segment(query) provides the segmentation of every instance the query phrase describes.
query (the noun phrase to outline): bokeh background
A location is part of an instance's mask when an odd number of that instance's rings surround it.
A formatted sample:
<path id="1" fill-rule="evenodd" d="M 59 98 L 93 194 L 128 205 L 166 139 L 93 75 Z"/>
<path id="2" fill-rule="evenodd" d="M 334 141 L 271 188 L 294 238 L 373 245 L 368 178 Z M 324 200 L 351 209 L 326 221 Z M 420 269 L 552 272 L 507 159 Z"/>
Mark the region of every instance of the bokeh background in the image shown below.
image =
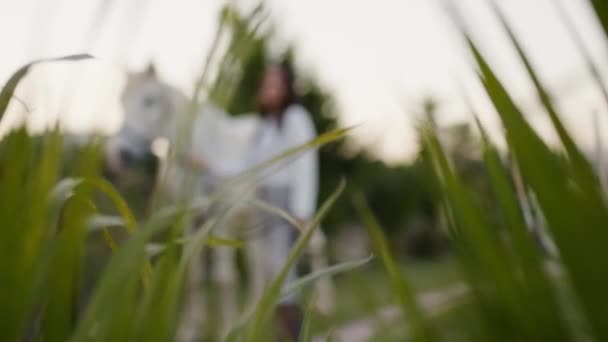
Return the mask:
<path id="1" fill-rule="evenodd" d="M 296 69 L 302 102 L 312 114 L 319 132 L 357 125 L 344 139 L 321 148 L 321 201 L 327 199 L 344 176 L 349 185 L 322 224 L 329 240 L 329 256 L 334 263 L 364 257 L 372 253 L 372 245 L 351 198 L 361 192 L 379 223 L 400 266 L 408 270 L 416 293 L 459 284 L 463 278 L 448 237 L 448 223 L 441 211 L 445 201 L 420 129 L 430 121 L 464 183 L 482 199 L 492 198 L 492 184 L 482 158 L 482 143 L 472 115 L 474 111 L 503 156 L 508 156 L 502 123 L 479 81 L 471 53 L 443 6 L 449 2 L 457 7 L 474 40 L 532 126 L 549 146 L 559 149 L 560 141 L 517 55 L 486 0 L 433 1 L 423 0 L 310 0 L 224 1 L 164 0 L 23 0 L 0 2 L 0 41 L 4 44 L 0 56 L 0 82 L 5 82 L 18 67 L 31 60 L 86 52 L 96 57 L 88 61 L 37 65 L 19 85 L 0 125 L 0 137 L 24 123 L 34 136 L 58 123 L 66 133 L 83 135 L 110 135 L 118 130 L 123 120 L 120 98 L 128 73 L 141 71 L 153 64 L 160 78 L 190 96 L 211 51 L 221 18 L 230 16 L 217 48 L 221 57 L 211 60 L 211 78 L 202 95 L 237 115 L 253 109 L 255 88 L 267 60 L 287 60 Z M 561 114 L 566 127 L 597 171 L 600 182 L 605 180 L 603 143 L 608 139 L 608 108 L 581 55 L 581 43 L 604 80 L 608 72 L 606 37 L 588 0 L 510 0 L 498 4 Z M 387 279 L 375 261 L 360 271 L 338 277 L 338 311 L 327 320 L 320 319 L 313 324 L 319 330 L 379 313 L 393 302 Z M 440 318 L 448 339 L 470 340 L 480 332 L 457 328 L 475 314 L 468 307 L 461 307 Z M 120 188 L 134 209 L 146 207 L 136 188 Z M 491 222 L 501 222 L 498 204 L 490 201 L 484 204 Z M 573 39 L 569 27 L 574 28 L 581 40 Z"/>
<path id="2" fill-rule="evenodd" d="M 342 146 L 328 147 L 324 153 L 322 197 L 326 196 L 341 174 L 348 176 L 353 184 L 365 190 L 387 229 L 405 234 L 407 226 L 433 215 L 426 169 L 419 166 L 420 146 L 416 131 L 417 121 L 432 101 L 437 122 L 453 136 L 451 144 L 466 158 L 474 158 L 475 151 L 469 145 L 475 134 L 468 128 L 472 122 L 466 101 L 470 101 L 498 145 L 504 147 L 500 125 L 477 80 L 462 39 L 454 29 L 440 2 L 416 0 L 406 1 L 268 1 L 264 2 L 264 22 L 257 38 L 262 40 L 244 63 L 247 74 L 229 108 L 235 113 L 247 111 L 262 58 L 279 59 L 288 49 L 307 93 L 305 103 L 316 117 L 319 131 L 359 124 Z M 2 133 L 25 119 L 32 132 L 39 132 L 59 120 L 66 130 L 79 133 L 101 132 L 109 135 L 117 130 L 121 122 L 120 94 L 128 71 L 140 71 L 153 62 L 162 79 L 190 95 L 211 47 L 224 2 L 220 1 L 60 1 L 49 2 L 30 0 L 1 4 L 4 18 L 0 24 L 0 39 L 5 42 L 5 51 L 0 58 L 0 79 L 6 79 L 23 61 L 90 51 L 97 59 L 78 64 L 39 65 L 20 86 L 16 95 L 27 104 L 28 115 L 23 116 L 23 104 L 14 101 L 0 128 Z M 599 61 L 607 59 L 602 33 L 593 20 L 593 14 L 585 1 L 517 1 L 500 4 L 516 32 L 525 32 L 521 40 L 547 86 L 555 96 L 570 130 L 591 157 L 599 139 L 607 137 L 606 109 L 562 20 L 564 13 L 579 32 L 593 59 Z M 534 96 L 532 87 L 486 3 L 481 0 L 466 0 L 458 3 L 470 28 L 517 101 L 530 115 L 529 120 L 545 139 L 555 144 L 556 137 Z M 330 216 L 329 231 L 353 224 L 346 204 Z M 258 1 L 236 1 L 231 6 L 244 17 L 258 5 Z M 607 73 L 605 63 L 597 63 L 601 73 Z M 215 60 L 216 72 L 221 64 Z"/>

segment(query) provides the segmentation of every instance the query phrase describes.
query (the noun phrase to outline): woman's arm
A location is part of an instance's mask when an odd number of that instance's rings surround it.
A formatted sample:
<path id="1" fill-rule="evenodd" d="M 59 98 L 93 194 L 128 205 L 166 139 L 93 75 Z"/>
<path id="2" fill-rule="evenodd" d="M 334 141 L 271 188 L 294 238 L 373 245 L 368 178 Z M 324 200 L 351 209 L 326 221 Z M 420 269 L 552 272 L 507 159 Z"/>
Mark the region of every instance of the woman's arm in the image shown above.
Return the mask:
<path id="1" fill-rule="evenodd" d="M 291 188 L 291 194 L 289 202 L 290 209 L 292 213 L 297 219 L 305 221 L 309 220 L 313 217 L 316 210 L 318 190 L 318 177 L 319 170 L 317 149 L 313 149 L 305 152 L 301 155 L 297 156 L 290 166 Z M 316 138 L 316 130 L 308 112 L 302 107 L 299 106 L 290 108 L 285 115 L 285 128 L 290 141 L 290 148 L 304 144 Z"/>

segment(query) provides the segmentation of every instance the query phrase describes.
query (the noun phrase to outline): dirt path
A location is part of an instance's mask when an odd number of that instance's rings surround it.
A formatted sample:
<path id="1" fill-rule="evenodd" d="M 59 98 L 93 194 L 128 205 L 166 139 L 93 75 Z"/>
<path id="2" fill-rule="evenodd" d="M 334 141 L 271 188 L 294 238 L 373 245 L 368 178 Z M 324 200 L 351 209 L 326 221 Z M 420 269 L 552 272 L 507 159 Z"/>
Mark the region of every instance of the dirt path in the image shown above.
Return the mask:
<path id="1" fill-rule="evenodd" d="M 326 341 L 328 336 L 331 334 L 334 341 L 343 342 L 361 342 L 368 341 L 373 336 L 375 324 L 379 321 L 385 323 L 389 323 L 396 320 L 401 317 L 401 312 L 399 308 L 395 306 L 391 306 L 380 309 L 376 315 L 356 320 L 347 324 L 341 326 L 323 335 L 314 337 L 313 342 L 321 342 Z M 458 283 L 444 289 L 426 292 L 418 295 L 417 299 L 422 309 L 430 315 L 436 315 L 444 312 L 455 305 L 459 299 L 468 293 L 469 289 L 464 283 Z"/>
<path id="2" fill-rule="evenodd" d="M 396 306 L 391 306 L 380 309 L 375 315 L 355 320 L 334 329 L 320 336 L 313 338 L 313 342 L 325 342 L 330 334 L 335 342 L 360 342 L 369 341 L 373 335 L 375 326 L 378 322 L 389 323 L 398 319 L 402 316 L 400 309 Z M 440 314 L 448 310 L 457 304 L 470 290 L 465 283 L 459 282 L 443 289 L 425 292 L 418 295 L 417 299 L 420 306 L 428 315 L 432 316 Z M 564 271 L 560 264 L 554 261 L 546 261 L 544 266 L 548 274 L 552 277 L 557 278 L 564 275 Z"/>

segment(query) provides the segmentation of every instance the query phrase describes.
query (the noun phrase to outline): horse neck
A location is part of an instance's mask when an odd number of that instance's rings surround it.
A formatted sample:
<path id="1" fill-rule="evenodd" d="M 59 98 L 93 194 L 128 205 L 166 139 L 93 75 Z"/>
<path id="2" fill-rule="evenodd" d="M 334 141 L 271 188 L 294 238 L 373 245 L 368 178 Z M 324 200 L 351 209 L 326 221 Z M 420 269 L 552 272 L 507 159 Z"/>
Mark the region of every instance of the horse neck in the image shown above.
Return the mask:
<path id="1" fill-rule="evenodd" d="M 176 89 L 170 88 L 170 96 L 173 109 L 169 116 L 164 129 L 164 135 L 169 141 L 173 148 L 180 144 L 183 144 L 182 148 L 189 148 L 192 143 L 192 130 L 198 123 L 200 116 L 198 112 L 192 113 L 191 110 L 191 100 L 183 93 Z"/>

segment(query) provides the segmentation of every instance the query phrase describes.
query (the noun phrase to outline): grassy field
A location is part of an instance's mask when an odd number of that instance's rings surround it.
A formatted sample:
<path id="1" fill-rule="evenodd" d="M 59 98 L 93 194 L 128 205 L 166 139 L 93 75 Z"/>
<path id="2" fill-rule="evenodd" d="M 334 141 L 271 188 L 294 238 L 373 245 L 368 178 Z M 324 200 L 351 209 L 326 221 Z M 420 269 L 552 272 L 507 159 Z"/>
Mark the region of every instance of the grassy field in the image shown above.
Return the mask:
<path id="1" fill-rule="evenodd" d="M 396 261 L 381 227 L 362 195 L 352 199 L 373 242 L 375 261 L 359 269 L 362 262 L 350 262 L 328 269 L 298 285 L 305 289 L 323 275 L 337 275 L 338 312 L 329 318 L 312 315 L 312 323 L 304 327 L 304 337 L 370 315 L 389 305 L 402 314 L 394 321 L 376 326 L 377 340 L 448 341 L 608 341 L 608 276 L 602 271 L 608 268 L 608 203 L 592 164 L 586 159 L 560 119 L 561 114 L 495 2 L 488 2 L 511 42 L 562 145 L 556 150 L 543 141 L 527 121 L 527 115 L 514 102 L 454 8 L 449 12 L 470 53 L 480 81 L 503 126 L 509 150 L 507 159 L 493 144 L 479 123 L 484 163 L 492 184 L 493 196 L 481 199 L 462 179 L 445 152 L 431 120 L 421 131 L 441 194 L 453 256 L 425 263 Z M 175 341 L 182 308 L 181 295 L 190 261 L 202 251 L 218 245 L 212 234 L 217 222 L 231 212 L 225 207 L 194 232 L 181 240 L 200 208 L 185 202 L 166 205 L 140 219 L 113 186 L 101 178 L 100 146 L 92 143 L 79 154 L 69 175 L 61 174 L 63 135 L 53 130 L 38 144 L 22 128 L 1 139 L 0 151 L 0 341 Z M 289 268 L 296 263 L 322 220 L 348 184 L 343 181 L 321 207 L 314 219 L 302 232 L 278 276 L 269 285 L 260 300 L 236 321 L 225 341 L 266 341 L 272 334 L 272 316 Z M 526 191 L 535 194 L 547 227 L 560 253 L 554 261 L 565 273 L 557 277 L 545 269 L 546 258 L 527 229 L 511 174 L 521 174 Z M 471 291 L 463 302 L 430 316 L 418 296 L 427 291 L 439 291 L 461 280 Z M 281 160 L 342 138 L 349 131 L 345 129 L 327 133 L 251 170 L 229 184 L 247 181 Z M 0 91 L 0 121 L 17 86 L 30 69 L 31 63 L 18 70 Z M 602 0 L 589 0 L 589 4 L 608 40 L 608 5 Z M 83 284 L 94 267 L 84 267 L 92 260 L 102 260 L 90 275 L 88 302 L 82 306 Z M 605 83 L 591 60 L 585 59 L 600 91 L 605 92 Z M 152 241 L 163 244 L 163 252 L 150 258 L 146 249 Z M 495 204 L 501 217 L 497 223 L 485 209 L 488 202 Z M 89 57 L 79 55 L 41 62 L 74 62 Z M 92 250 L 92 240 L 103 241 L 107 249 Z M 205 205 L 222 200 L 221 191 Z M 107 224 L 107 214 L 115 224 Z"/>
<path id="2" fill-rule="evenodd" d="M 395 305 L 396 299 L 390 288 L 387 276 L 379 263 L 375 261 L 364 267 L 336 277 L 336 286 L 339 290 L 336 295 L 337 309 L 334 317 L 327 321 L 328 327 L 345 323 L 351 320 L 372 315 L 382 308 Z M 461 281 L 462 277 L 457 267 L 456 260 L 452 257 L 444 257 L 430 260 L 405 262 L 402 267 L 411 275 L 410 280 L 415 293 L 421 293 L 427 291 L 437 291 Z"/>

